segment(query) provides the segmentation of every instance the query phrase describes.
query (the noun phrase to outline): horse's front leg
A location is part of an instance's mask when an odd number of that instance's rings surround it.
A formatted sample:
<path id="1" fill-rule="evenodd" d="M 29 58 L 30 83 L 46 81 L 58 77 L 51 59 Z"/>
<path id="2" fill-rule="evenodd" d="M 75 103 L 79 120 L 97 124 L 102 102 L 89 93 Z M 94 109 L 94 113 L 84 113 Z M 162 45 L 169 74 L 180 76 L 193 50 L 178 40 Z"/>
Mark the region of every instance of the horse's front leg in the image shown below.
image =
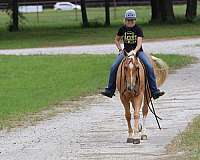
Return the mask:
<path id="1" fill-rule="evenodd" d="M 127 121 L 128 127 L 128 134 L 127 143 L 133 143 L 133 136 L 132 138 L 133 130 L 131 124 L 131 119 L 130 106 L 130 102 L 126 99 L 124 98 L 126 97 L 120 96 L 120 98 L 124 107 L 125 111 L 125 117 Z"/>
<path id="2" fill-rule="evenodd" d="M 139 114 L 141 107 L 143 98 L 143 94 L 138 95 L 136 98 L 135 96 L 133 101 L 134 111 L 134 128 L 133 143 L 135 144 L 139 144 L 140 142 L 141 137 L 139 131 Z"/>

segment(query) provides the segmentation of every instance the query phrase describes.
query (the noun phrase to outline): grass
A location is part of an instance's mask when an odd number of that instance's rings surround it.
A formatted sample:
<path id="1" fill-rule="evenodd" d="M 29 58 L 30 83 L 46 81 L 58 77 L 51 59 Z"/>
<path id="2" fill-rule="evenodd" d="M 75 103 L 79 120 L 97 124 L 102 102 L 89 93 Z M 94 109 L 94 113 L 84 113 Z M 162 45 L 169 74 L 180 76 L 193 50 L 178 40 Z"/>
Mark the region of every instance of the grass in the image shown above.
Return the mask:
<path id="1" fill-rule="evenodd" d="M 108 74 L 109 67 L 113 60 L 114 56 L 110 55 L 105 56 L 105 55 L 96 56 L 90 55 L 80 55 L 78 56 L 68 55 L 66 56 L 0 56 L 0 75 L 1 73 L 0 82 L 1 87 L 0 94 L 0 122 L 2 127 L 10 124 L 3 124 L 8 119 L 14 119 L 16 120 L 22 118 L 25 114 L 37 112 L 47 108 L 51 105 L 64 100 L 70 100 L 78 97 L 84 95 L 95 93 L 97 89 L 105 85 Z"/>
<path id="2" fill-rule="evenodd" d="M 179 152 L 183 152 L 184 150 L 184 154 L 181 156 L 176 156 L 175 159 L 178 160 L 199 160 L 200 156 L 200 120 L 200 116 L 197 116 L 184 132 L 179 134 L 175 141 L 169 147 L 169 151 L 175 153 Z"/>
<path id="3" fill-rule="evenodd" d="M 4 13 L 0 12 L 0 49 L 15 48 L 24 48 L 41 47 L 75 45 L 98 44 L 113 43 L 114 37 L 118 29 L 123 23 L 123 15 L 125 10 L 129 8 L 133 8 L 137 11 L 138 17 L 137 23 L 142 26 L 144 31 L 145 39 L 151 39 L 151 40 L 163 38 L 191 37 L 200 36 L 200 17 L 198 16 L 197 20 L 193 23 L 186 23 L 181 17 L 183 17 L 185 12 L 185 5 L 174 5 L 175 14 L 177 18 L 177 22 L 174 24 L 149 24 L 150 16 L 150 6 L 140 6 L 118 7 L 116 13 L 116 18 L 114 15 L 114 8 L 111 8 L 111 20 L 112 24 L 111 27 L 103 27 L 104 17 L 104 8 L 88 8 L 88 13 L 89 21 L 95 26 L 90 28 L 85 28 L 85 29 L 81 27 L 81 15 L 79 10 L 78 13 L 78 17 L 75 21 L 75 15 L 74 11 L 63 11 L 45 10 L 44 12 L 39 14 L 39 21 L 38 23 L 36 14 L 23 14 L 26 19 L 23 23 L 23 31 L 16 33 L 11 33 L 6 31 L 6 27 L 9 21 L 9 17 Z M 96 28 L 94 23 L 100 24 L 101 27 Z M 200 13 L 200 5 L 198 5 L 198 13 Z"/>
<path id="4" fill-rule="evenodd" d="M 20 121 L 29 114 L 34 114 L 43 110 L 50 109 L 52 105 L 56 104 L 64 100 L 69 100 L 78 99 L 78 97 L 91 94 L 95 94 L 99 89 L 105 87 L 107 81 L 109 69 L 116 55 L 61 55 L 57 56 L 0 56 L 0 84 L 1 88 L 0 93 L 0 128 L 4 128 L 11 127 L 16 125 L 16 121 Z M 158 55 L 158 57 L 162 57 L 169 65 L 170 69 L 175 69 L 179 66 L 186 65 L 193 62 L 191 58 L 187 56 L 171 55 Z"/>
<path id="5" fill-rule="evenodd" d="M 174 70 L 179 69 L 189 64 L 196 63 L 198 60 L 198 58 L 190 56 L 185 55 L 183 56 L 182 54 L 182 56 L 174 54 L 170 54 L 166 55 L 162 54 L 156 54 L 156 57 L 163 59 L 168 65 L 170 70 Z"/>
<path id="6" fill-rule="evenodd" d="M 188 159 L 193 160 L 199 160 L 200 156 L 200 140 L 199 142 L 200 138 L 200 117 L 197 117 L 193 122 L 191 126 L 182 134 L 182 142 L 181 140 L 182 148 L 183 149 L 186 151 L 187 151 L 188 155 L 187 154 L 188 158 Z"/>

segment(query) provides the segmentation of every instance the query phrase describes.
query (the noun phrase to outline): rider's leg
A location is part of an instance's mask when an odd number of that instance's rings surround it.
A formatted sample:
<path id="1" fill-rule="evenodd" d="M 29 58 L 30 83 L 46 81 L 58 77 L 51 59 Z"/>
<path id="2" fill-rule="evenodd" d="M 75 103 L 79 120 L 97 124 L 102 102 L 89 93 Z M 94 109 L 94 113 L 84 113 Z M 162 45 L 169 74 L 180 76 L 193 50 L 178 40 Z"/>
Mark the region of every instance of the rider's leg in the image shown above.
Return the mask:
<path id="1" fill-rule="evenodd" d="M 138 54 L 139 59 L 143 62 L 146 67 L 148 80 L 151 92 L 154 99 L 158 98 L 158 97 L 163 95 L 165 93 L 163 92 L 162 92 L 157 88 L 156 79 L 152 63 L 150 61 L 149 57 L 142 51 L 141 50 Z"/>
<path id="2" fill-rule="evenodd" d="M 116 58 L 114 62 L 111 67 L 110 72 L 108 86 L 105 91 L 106 92 L 102 92 L 102 94 L 107 96 L 108 94 L 110 98 L 111 97 L 113 96 L 116 89 L 116 79 L 118 67 L 125 56 L 123 52 L 121 52 Z"/>
<path id="3" fill-rule="evenodd" d="M 143 62 L 146 68 L 147 72 L 147 73 L 149 84 L 152 94 L 156 92 L 158 90 L 157 87 L 156 83 L 156 79 L 152 64 L 151 63 L 148 56 L 143 52 L 142 51 L 138 53 L 138 55 L 139 59 Z"/>

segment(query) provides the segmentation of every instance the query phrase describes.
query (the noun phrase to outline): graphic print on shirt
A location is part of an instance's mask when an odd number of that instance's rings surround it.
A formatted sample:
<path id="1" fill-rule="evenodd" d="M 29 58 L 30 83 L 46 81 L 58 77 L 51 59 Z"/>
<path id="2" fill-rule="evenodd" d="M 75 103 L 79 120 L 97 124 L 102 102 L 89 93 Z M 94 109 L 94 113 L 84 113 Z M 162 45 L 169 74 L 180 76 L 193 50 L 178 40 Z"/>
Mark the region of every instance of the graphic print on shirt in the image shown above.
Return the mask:
<path id="1" fill-rule="evenodd" d="M 137 39 L 137 35 L 135 35 L 135 33 L 131 31 L 128 31 L 124 33 L 124 43 L 131 44 L 135 44 Z"/>

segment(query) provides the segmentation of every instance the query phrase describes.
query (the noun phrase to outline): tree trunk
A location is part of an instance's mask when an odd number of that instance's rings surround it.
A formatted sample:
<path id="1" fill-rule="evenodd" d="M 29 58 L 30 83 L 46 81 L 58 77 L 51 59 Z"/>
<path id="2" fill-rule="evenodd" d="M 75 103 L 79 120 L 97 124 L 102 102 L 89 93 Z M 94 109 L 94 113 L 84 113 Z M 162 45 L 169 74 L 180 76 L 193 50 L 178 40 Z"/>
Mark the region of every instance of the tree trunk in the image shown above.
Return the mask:
<path id="1" fill-rule="evenodd" d="M 185 16 L 188 21 L 192 21 L 197 15 L 197 0 L 187 0 L 187 5 L 186 12 Z"/>
<path id="2" fill-rule="evenodd" d="M 173 22 L 175 19 L 173 8 L 173 5 L 172 0 L 159 0 L 160 5 L 159 3 L 161 15 L 161 20 L 164 22 Z"/>
<path id="3" fill-rule="evenodd" d="M 18 4 L 18 0 L 12 0 L 11 3 L 12 16 L 11 14 L 12 21 L 12 25 L 11 23 L 9 30 L 12 31 L 18 31 L 19 29 L 19 19 Z"/>
<path id="4" fill-rule="evenodd" d="M 154 22 L 160 22 L 158 21 L 167 22 L 173 22 L 175 19 L 174 15 L 173 6 L 172 0 L 151 0 L 151 4 L 152 14 L 151 21 Z"/>
<path id="5" fill-rule="evenodd" d="M 151 0 L 151 22 L 154 22 L 162 20 L 161 19 L 161 15 L 159 7 L 159 1 L 157 0 Z"/>
<path id="6" fill-rule="evenodd" d="M 83 27 L 88 27 L 89 26 L 89 22 L 88 21 L 86 7 L 85 0 L 81 0 L 81 5 L 82 19 Z"/>
<path id="7" fill-rule="evenodd" d="M 105 25 L 108 26 L 110 25 L 110 0 L 105 0 Z"/>

